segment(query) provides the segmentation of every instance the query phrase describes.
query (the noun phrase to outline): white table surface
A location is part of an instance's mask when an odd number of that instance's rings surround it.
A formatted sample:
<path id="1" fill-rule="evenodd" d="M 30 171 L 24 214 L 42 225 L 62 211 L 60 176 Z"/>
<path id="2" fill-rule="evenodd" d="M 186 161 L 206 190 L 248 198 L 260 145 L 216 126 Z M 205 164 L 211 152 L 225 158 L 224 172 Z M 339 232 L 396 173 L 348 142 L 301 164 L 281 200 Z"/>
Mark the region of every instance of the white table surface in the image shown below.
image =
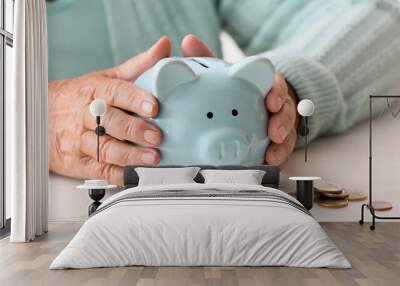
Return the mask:
<path id="1" fill-rule="evenodd" d="M 297 177 L 290 177 L 287 179 L 294 181 L 312 181 L 319 180 L 322 178 L 320 177 L 310 177 L 304 176 L 301 176 Z"/>

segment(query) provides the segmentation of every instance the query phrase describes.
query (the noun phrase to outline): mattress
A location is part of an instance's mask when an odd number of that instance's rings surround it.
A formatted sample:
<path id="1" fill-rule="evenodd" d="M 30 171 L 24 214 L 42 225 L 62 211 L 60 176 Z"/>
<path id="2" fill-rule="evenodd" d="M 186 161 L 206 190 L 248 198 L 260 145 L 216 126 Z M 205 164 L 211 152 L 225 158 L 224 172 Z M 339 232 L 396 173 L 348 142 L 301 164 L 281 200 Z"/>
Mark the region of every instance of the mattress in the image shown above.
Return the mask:
<path id="1" fill-rule="evenodd" d="M 203 184 L 193 183 L 187 184 L 148 186 L 139 186 L 125 190 L 105 200 L 99 208 L 84 224 L 72 240 L 50 265 L 50 269 L 109 267 L 140 265 L 149 266 L 277 266 L 351 268 L 349 262 L 307 210 L 296 200 L 282 191 L 264 186 L 229 184 Z"/>

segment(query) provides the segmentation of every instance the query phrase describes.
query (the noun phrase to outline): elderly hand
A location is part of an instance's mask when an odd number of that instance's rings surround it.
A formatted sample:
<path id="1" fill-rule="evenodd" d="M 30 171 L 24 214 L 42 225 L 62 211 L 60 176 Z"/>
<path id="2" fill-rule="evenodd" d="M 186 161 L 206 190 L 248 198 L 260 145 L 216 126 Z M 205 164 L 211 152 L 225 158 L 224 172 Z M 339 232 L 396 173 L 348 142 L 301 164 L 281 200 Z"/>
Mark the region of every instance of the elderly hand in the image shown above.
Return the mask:
<path id="1" fill-rule="evenodd" d="M 267 109 L 271 114 L 268 125 L 268 135 L 272 142 L 266 152 L 266 163 L 274 165 L 280 165 L 285 162 L 292 152 L 293 152 L 296 141 L 297 135 L 296 129 L 298 124 L 297 103 L 297 98 L 294 90 L 281 73 L 277 72 L 276 75 L 274 84 L 266 99 L 266 105 Z"/>
<path id="2" fill-rule="evenodd" d="M 170 56 L 172 47 L 168 38 L 163 37 L 152 47 L 147 51 L 118 66 L 105 70 L 91 73 L 80 77 L 53 82 L 49 84 L 49 142 L 50 170 L 56 173 L 77 178 L 93 178 L 106 179 L 109 183 L 122 184 L 123 173 L 122 167 L 131 164 L 155 165 L 159 162 L 160 154 L 155 147 L 162 141 L 162 132 L 154 125 L 142 118 L 157 116 L 159 108 L 156 98 L 149 93 L 132 85 L 133 81 L 162 58 Z M 89 105 L 96 98 L 102 98 L 108 105 L 107 111 L 101 121 L 108 134 L 100 137 L 100 162 L 96 161 L 97 147 L 95 129 L 95 118 L 90 114 Z M 134 142 L 141 146 L 134 145 L 125 141 Z"/>

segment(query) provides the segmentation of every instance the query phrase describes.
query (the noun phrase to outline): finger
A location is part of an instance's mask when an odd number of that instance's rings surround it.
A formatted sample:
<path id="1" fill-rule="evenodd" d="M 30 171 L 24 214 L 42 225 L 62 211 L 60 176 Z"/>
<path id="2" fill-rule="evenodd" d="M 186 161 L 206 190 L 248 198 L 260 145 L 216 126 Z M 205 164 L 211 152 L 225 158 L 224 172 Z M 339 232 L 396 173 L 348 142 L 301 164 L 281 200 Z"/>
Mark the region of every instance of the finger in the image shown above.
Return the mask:
<path id="1" fill-rule="evenodd" d="M 109 107 L 102 118 L 102 125 L 106 128 L 106 133 L 120 140 L 127 140 L 145 146 L 154 147 L 160 144 L 162 139 L 162 133 L 157 127 L 141 118 L 130 115 L 119 109 L 111 107 Z M 84 126 L 88 129 L 95 130 L 96 126 L 96 123 L 87 106 L 84 113 Z"/>
<path id="2" fill-rule="evenodd" d="M 280 111 L 285 101 L 284 96 L 284 95 L 281 90 L 278 86 L 274 85 L 270 91 L 267 96 L 266 101 L 267 110 L 273 113 L 276 113 Z"/>
<path id="3" fill-rule="evenodd" d="M 268 125 L 268 137 L 274 142 L 279 144 L 283 142 L 289 134 L 292 129 L 294 128 L 296 115 L 296 110 L 291 102 L 287 101 L 279 112 L 271 116 Z"/>
<path id="4" fill-rule="evenodd" d="M 272 143 L 268 148 L 266 154 L 266 161 L 268 164 L 275 165 L 280 165 L 285 162 L 289 155 L 293 152 L 296 141 L 296 136 L 297 138 L 296 131 L 292 130 L 289 135 L 284 142 L 280 144 Z"/>
<path id="5" fill-rule="evenodd" d="M 195 36 L 191 34 L 188 35 L 183 38 L 182 42 L 181 47 L 184 57 L 214 57 L 215 55 L 207 46 L 207 45 L 200 40 L 200 39 Z"/>
<path id="6" fill-rule="evenodd" d="M 104 77 L 94 78 L 95 82 L 89 87 L 85 86 L 79 92 L 95 92 L 94 97 L 104 99 L 108 105 L 117 107 L 140 115 L 146 117 L 152 117 L 156 116 L 159 110 L 159 107 L 157 99 L 149 93 L 141 89 L 134 86 L 130 83 L 126 81 L 117 79 L 112 79 Z"/>
<path id="7" fill-rule="evenodd" d="M 161 59 L 170 56 L 172 51 L 172 44 L 169 38 L 165 36 L 163 36 L 148 50 L 136 56 L 117 66 L 107 70 L 103 72 L 106 76 L 117 78 L 128 81 L 133 81 L 139 77 L 142 73 L 151 67 L 155 64 Z"/>
<path id="8" fill-rule="evenodd" d="M 120 141 L 108 135 L 100 136 L 99 145 L 99 149 L 100 161 L 110 164 L 121 166 L 146 164 L 144 165 L 153 165 L 158 164 L 160 157 L 159 153 L 156 149 L 140 147 L 124 142 Z M 80 146 L 80 150 L 85 154 L 97 159 L 97 135 L 92 131 L 87 131 L 81 135 Z"/>
<path id="9" fill-rule="evenodd" d="M 105 180 L 109 183 L 121 186 L 123 185 L 123 168 L 118 166 L 113 165 L 101 162 L 97 162 L 96 160 L 89 156 L 85 156 L 80 159 L 83 166 L 82 174 L 84 178 L 101 179 Z"/>
<path id="10" fill-rule="evenodd" d="M 268 94 L 266 98 L 266 105 L 268 110 L 273 113 L 280 111 L 280 110 L 287 99 L 288 93 L 288 88 L 284 77 L 281 73 L 277 72 L 275 76 L 274 84 L 272 88 Z"/>

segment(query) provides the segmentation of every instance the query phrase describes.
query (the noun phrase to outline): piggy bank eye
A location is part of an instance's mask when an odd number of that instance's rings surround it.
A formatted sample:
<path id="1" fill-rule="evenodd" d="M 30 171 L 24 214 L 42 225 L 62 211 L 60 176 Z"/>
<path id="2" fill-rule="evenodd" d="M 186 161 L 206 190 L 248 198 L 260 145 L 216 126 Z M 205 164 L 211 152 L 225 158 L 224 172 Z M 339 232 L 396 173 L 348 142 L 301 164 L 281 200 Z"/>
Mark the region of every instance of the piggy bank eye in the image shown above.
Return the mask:
<path id="1" fill-rule="evenodd" d="M 208 118 L 211 119 L 213 118 L 213 113 L 212 112 L 208 112 L 207 115 Z"/>
<path id="2" fill-rule="evenodd" d="M 238 115 L 238 111 L 236 109 L 232 109 L 232 114 L 233 116 L 237 116 Z"/>

